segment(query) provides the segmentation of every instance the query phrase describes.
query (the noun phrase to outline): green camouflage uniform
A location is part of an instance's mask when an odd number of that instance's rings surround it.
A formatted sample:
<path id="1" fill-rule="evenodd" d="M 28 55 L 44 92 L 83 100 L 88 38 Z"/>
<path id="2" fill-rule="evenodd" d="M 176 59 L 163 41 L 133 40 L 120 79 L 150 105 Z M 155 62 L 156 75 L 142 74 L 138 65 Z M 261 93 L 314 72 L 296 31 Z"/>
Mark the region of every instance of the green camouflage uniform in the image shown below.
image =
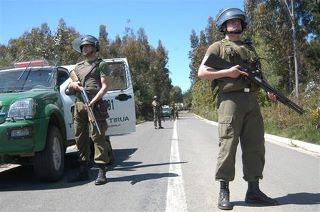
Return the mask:
<path id="1" fill-rule="evenodd" d="M 159 101 L 157 100 L 153 100 L 152 105 L 153 108 L 154 122 L 155 129 L 157 126 L 158 124 L 158 127 L 162 127 L 161 124 L 161 105 Z"/>
<path id="2" fill-rule="evenodd" d="M 93 109 L 94 114 L 101 131 L 101 135 L 100 136 L 96 128 L 89 125 L 89 121 L 87 112 L 82 101 L 80 94 L 77 93 L 76 98 L 74 111 L 73 115 L 74 119 L 75 135 L 76 144 L 80 154 L 80 160 L 90 162 L 90 136 L 94 144 L 94 160 L 96 164 L 107 164 L 109 161 L 108 150 L 109 152 L 109 146 L 106 141 L 105 133 L 107 129 L 107 125 L 106 118 L 108 117 L 106 101 L 100 100 L 96 103 Z M 96 60 L 92 62 L 84 61 L 77 64 L 75 68 L 75 73 L 76 73 L 90 100 L 96 95 L 101 88 L 101 76 L 110 76 L 110 71 L 108 67 L 107 63 Z"/>
<path id="3" fill-rule="evenodd" d="M 265 162 L 264 131 L 263 119 L 260 111 L 260 107 L 257 101 L 257 94 L 258 88 L 243 77 L 235 78 L 223 78 L 216 80 L 219 91 L 217 99 L 218 117 L 219 144 L 220 148 L 217 164 L 215 178 L 219 181 L 230 181 L 234 180 L 235 172 L 235 161 L 237 146 L 240 140 L 242 152 L 243 172 L 245 181 L 255 181 L 263 178 L 262 174 Z M 225 39 L 211 45 L 208 49 L 206 55 L 214 54 L 234 64 L 237 64 L 245 68 L 260 66 L 256 52 L 252 46 L 241 41 L 232 42 Z"/>

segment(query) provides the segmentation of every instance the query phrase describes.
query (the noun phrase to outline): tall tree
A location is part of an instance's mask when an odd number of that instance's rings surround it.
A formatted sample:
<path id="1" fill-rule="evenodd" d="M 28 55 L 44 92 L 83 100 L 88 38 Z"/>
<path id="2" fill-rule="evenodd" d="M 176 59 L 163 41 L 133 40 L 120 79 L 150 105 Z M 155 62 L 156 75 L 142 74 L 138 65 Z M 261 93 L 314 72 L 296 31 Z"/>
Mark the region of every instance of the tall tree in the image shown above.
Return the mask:
<path id="1" fill-rule="evenodd" d="M 298 1 L 274 0 L 270 1 L 264 0 L 246 0 L 245 5 L 246 11 L 251 21 L 247 35 L 253 38 L 254 43 L 260 56 L 265 59 L 262 62 L 265 72 L 269 80 L 276 86 L 289 92 L 293 92 L 295 83 L 294 74 L 293 51 L 292 26 L 292 22 L 285 2 L 287 2 L 290 9 L 292 3 L 293 4 L 295 15 L 294 23 L 296 27 L 296 35 L 297 47 L 299 54 L 299 58 L 298 62 L 300 67 L 299 72 L 299 83 L 305 84 L 314 74 L 317 69 L 311 66 L 308 59 L 313 52 L 310 44 L 314 45 L 318 42 L 311 42 L 319 37 L 319 27 L 316 27 L 319 16 L 320 6 L 319 1 L 296 0 Z"/>
<path id="2" fill-rule="evenodd" d="M 209 111 L 213 111 L 214 107 L 214 101 L 212 89 L 210 81 L 200 81 L 197 75 L 198 70 L 207 49 L 211 44 L 219 40 L 223 37 L 222 33 L 218 32 L 215 26 L 215 22 L 213 18 L 209 17 L 207 26 L 205 29 L 200 31 L 200 39 L 196 34 L 193 29 L 192 33 L 190 37 L 191 46 L 191 50 L 189 53 L 189 58 L 191 59 L 190 68 L 190 78 L 192 81 L 192 88 L 190 92 L 192 95 L 192 105 L 194 110 L 199 114 L 204 115 L 208 115 Z M 210 116 L 212 117 L 212 113 Z"/>
<path id="3" fill-rule="evenodd" d="M 56 33 L 53 37 L 53 41 L 54 41 L 53 47 L 55 54 L 53 60 L 54 60 L 56 64 L 60 65 L 65 64 L 69 64 L 77 62 L 79 59 L 79 53 L 75 52 L 73 48 L 72 47 L 72 41 L 80 36 L 79 33 L 77 33 L 73 27 L 68 27 L 63 19 L 60 19 L 59 22 Z"/>
<path id="4" fill-rule="evenodd" d="M 189 64 L 190 72 L 189 77 L 193 85 L 197 78 L 196 77 L 197 70 L 196 72 L 196 65 L 194 61 L 195 56 L 198 48 L 200 44 L 199 43 L 199 38 L 196 33 L 195 30 L 192 30 L 190 37 L 191 49 L 189 52 L 189 58 L 191 61 L 190 66 Z"/>
<path id="5" fill-rule="evenodd" d="M 171 90 L 171 102 L 176 102 L 174 103 L 182 102 L 183 100 L 183 96 L 181 88 L 178 86 L 174 86 Z"/>
<path id="6" fill-rule="evenodd" d="M 100 49 L 99 54 L 100 54 L 102 58 L 108 58 L 110 55 L 109 45 L 108 34 L 106 30 L 106 26 L 104 25 L 100 25 L 99 28 L 99 36 L 98 41 L 99 39 Z"/>
<path id="7" fill-rule="evenodd" d="M 163 46 L 161 41 L 159 41 L 158 44 L 156 51 L 156 61 L 154 65 L 157 67 L 156 73 L 154 76 L 157 78 L 154 78 L 155 92 L 161 96 L 162 97 L 162 101 L 169 103 L 170 101 L 171 79 L 170 81 L 169 75 L 169 71 L 167 67 L 168 59 L 168 53 L 164 46 Z"/>

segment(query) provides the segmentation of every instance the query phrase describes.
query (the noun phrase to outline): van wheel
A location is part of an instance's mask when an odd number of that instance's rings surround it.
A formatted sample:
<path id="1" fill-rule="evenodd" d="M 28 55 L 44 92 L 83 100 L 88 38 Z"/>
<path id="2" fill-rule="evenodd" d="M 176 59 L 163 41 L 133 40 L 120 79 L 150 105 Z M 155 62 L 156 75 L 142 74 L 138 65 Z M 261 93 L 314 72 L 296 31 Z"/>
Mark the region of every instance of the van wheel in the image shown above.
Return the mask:
<path id="1" fill-rule="evenodd" d="M 56 126 L 49 126 L 49 128 L 47 136 L 45 149 L 43 151 L 36 153 L 34 163 L 34 170 L 37 177 L 42 180 L 47 181 L 57 181 L 62 177 L 64 169 L 64 145 L 62 137 L 60 132 Z"/>

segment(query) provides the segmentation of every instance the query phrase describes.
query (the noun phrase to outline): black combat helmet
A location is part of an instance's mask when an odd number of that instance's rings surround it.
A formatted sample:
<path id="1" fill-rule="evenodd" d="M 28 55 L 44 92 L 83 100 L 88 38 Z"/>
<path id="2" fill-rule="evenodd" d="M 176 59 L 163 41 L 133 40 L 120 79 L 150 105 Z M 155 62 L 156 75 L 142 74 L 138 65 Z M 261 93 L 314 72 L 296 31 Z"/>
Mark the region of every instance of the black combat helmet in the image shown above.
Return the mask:
<path id="1" fill-rule="evenodd" d="M 237 8 L 229 8 L 220 12 L 217 16 L 216 21 L 216 25 L 217 29 L 221 32 L 224 32 L 225 28 L 224 30 L 225 27 L 223 27 L 226 22 L 227 21 L 233 19 L 240 19 L 242 24 L 242 29 L 243 31 L 246 27 L 248 23 L 248 21 L 247 17 L 243 11 Z"/>
<path id="2" fill-rule="evenodd" d="M 72 42 L 73 49 L 81 54 L 83 45 L 90 44 L 88 45 L 93 45 L 96 49 L 96 51 L 99 51 L 99 43 L 98 39 L 91 35 L 87 35 L 80 37 L 76 39 Z"/>

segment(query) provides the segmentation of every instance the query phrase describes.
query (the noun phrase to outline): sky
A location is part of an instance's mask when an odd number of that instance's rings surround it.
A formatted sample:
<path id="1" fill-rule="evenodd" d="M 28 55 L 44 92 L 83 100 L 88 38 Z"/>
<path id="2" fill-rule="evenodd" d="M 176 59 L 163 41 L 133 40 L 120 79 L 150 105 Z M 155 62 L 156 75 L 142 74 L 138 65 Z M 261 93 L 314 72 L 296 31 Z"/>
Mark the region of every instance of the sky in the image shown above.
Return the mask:
<path id="1" fill-rule="evenodd" d="M 243 9 L 243 0 L 0 0 L 0 44 L 7 45 L 9 40 L 20 37 L 25 32 L 30 32 L 32 28 L 39 27 L 44 23 L 47 23 L 52 33 L 56 32 L 57 27 L 60 19 L 63 18 L 68 27 L 74 27 L 81 35 L 90 34 L 98 37 L 99 31 L 99 26 L 102 24 L 106 26 L 109 40 L 113 40 L 118 35 L 122 38 L 126 27 L 130 27 L 135 33 L 140 28 L 144 28 L 146 34 L 150 45 L 156 48 L 160 39 L 167 52 L 169 60 L 167 67 L 170 72 L 170 77 L 174 86 L 179 86 L 183 92 L 187 91 L 190 87 L 191 83 L 189 78 L 190 68 L 189 69 L 190 59 L 187 57 L 190 50 L 190 39 L 191 31 L 195 30 L 198 35 L 207 25 L 209 16 L 216 17 L 217 13 L 222 9 L 233 7 Z"/>

